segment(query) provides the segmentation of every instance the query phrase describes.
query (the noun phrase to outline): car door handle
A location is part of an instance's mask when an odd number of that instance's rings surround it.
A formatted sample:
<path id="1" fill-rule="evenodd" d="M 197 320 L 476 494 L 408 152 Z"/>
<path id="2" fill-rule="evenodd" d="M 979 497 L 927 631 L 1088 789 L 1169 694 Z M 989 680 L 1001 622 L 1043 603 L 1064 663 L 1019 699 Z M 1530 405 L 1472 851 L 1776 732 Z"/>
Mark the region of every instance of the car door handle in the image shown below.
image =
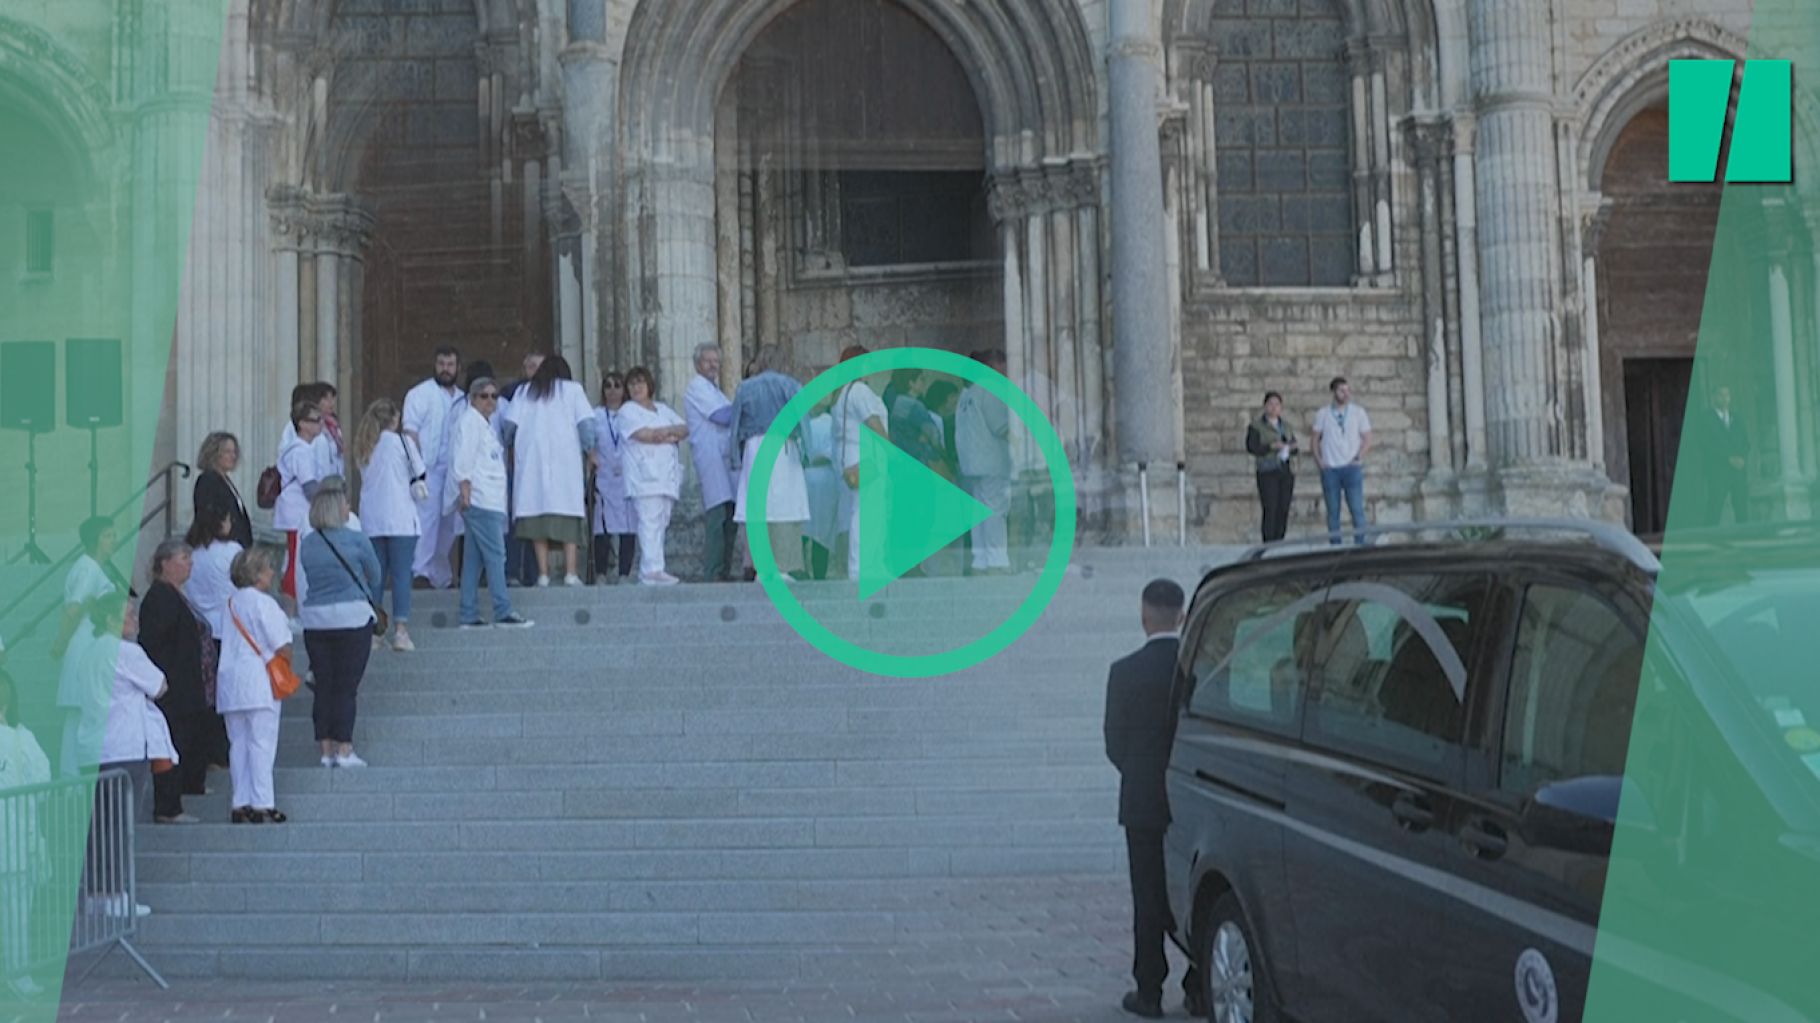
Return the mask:
<path id="1" fill-rule="evenodd" d="M 1461 841 L 1466 851 L 1480 860 L 1495 860 L 1501 858 L 1508 849 L 1508 837 L 1504 829 L 1497 824 L 1484 820 L 1474 820 L 1467 823 L 1461 830 Z"/>
<path id="2" fill-rule="evenodd" d="M 1392 815 L 1405 830 L 1413 832 L 1424 832 L 1433 825 L 1435 818 L 1433 811 L 1421 797 L 1408 794 L 1398 796 L 1391 806 Z"/>

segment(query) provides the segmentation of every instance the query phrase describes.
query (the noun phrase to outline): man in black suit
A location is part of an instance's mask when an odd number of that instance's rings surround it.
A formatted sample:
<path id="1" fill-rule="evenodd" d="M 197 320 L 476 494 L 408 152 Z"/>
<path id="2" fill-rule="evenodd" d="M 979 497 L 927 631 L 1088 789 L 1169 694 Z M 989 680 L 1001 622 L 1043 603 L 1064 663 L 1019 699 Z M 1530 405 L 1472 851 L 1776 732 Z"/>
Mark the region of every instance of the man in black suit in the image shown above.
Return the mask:
<path id="1" fill-rule="evenodd" d="M 1731 412 L 1732 396 L 1728 386 L 1720 385 L 1713 390 L 1712 406 L 1703 416 L 1702 441 L 1705 467 L 1705 504 L 1703 520 L 1708 525 L 1720 525 L 1726 501 L 1730 501 L 1735 522 L 1744 523 L 1750 519 L 1749 490 L 1746 471 L 1750 442 L 1745 422 Z"/>
<path id="2" fill-rule="evenodd" d="M 1104 729 L 1107 757 L 1120 772 L 1119 824 L 1126 829 L 1132 895 L 1135 948 L 1133 971 L 1137 989 L 1124 996 L 1124 1010 L 1145 1018 L 1162 1018 L 1161 995 L 1169 970 L 1164 947 L 1167 932 L 1174 929 L 1165 880 L 1164 837 L 1171 821 L 1165 778 L 1175 730 L 1172 696 L 1185 600 L 1181 586 L 1161 578 L 1148 584 L 1141 595 L 1141 620 L 1148 639 L 1144 647 L 1113 664 L 1109 673 Z M 1192 965 L 1182 981 L 1190 1015 L 1205 1016 L 1198 976 Z"/>

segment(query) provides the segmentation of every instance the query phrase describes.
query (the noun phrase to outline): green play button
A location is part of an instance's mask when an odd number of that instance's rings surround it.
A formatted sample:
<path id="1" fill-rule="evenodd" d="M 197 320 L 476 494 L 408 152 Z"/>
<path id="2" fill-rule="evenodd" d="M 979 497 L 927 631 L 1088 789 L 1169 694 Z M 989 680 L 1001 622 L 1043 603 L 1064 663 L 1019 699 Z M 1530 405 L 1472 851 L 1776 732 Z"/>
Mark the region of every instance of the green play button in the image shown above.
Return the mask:
<path id="1" fill-rule="evenodd" d="M 842 467 L 858 462 L 860 480 L 856 493 L 848 494 L 858 535 L 852 578 L 842 578 L 846 567 L 833 558 L 836 581 L 800 582 L 785 579 L 771 545 L 770 528 L 747 528 L 752 558 L 760 581 L 784 620 L 800 636 L 833 659 L 865 672 L 899 678 L 923 678 L 967 670 L 1010 646 L 1038 620 L 1063 582 L 1077 529 L 1073 474 L 1057 432 L 1032 397 L 984 364 L 946 351 L 908 347 L 864 354 L 815 377 L 777 414 L 754 455 L 746 493 L 746 522 L 767 523 L 772 477 L 793 451 L 801 459 L 804 475 L 843 488 Z M 1017 463 L 1014 480 L 967 478 L 965 491 L 865 425 L 827 422 L 836 417 L 829 405 L 866 414 L 868 423 L 887 418 L 874 390 L 886 374 L 904 370 L 945 377 L 977 393 L 972 399 L 975 410 L 995 402 L 1009 416 L 1017 441 L 1041 454 L 1043 468 Z M 987 502 L 1014 510 L 1023 495 L 1040 487 L 1052 497 L 1053 518 L 1042 569 L 1034 575 L 1005 576 L 1001 571 L 961 578 L 950 569 L 944 574 L 940 553 L 975 526 L 1005 541 L 992 519 L 1011 512 L 993 510 Z M 814 535 L 848 533 L 823 505 Z M 819 434 L 828 445 L 820 456 L 803 449 Z M 1026 513 L 1022 532 L 1038 535 L 1033 511 Z M 930 572 L 930 578 L 903 578 L 919 564 Z M 1024 508 L 1035 509 L 1034 498 L 1022 497 Z M 956 442 L 968 432 L 957 425 Z"/>
<path id="2" fill-rule="evenodd" d="M 866 600 L 993 515 L 994 511 L 898 448 L 890 441 L 867 429 L 860 435 L 861 483 L 857 496 L 860 510 L 860 551 L 859 598 Z"/>

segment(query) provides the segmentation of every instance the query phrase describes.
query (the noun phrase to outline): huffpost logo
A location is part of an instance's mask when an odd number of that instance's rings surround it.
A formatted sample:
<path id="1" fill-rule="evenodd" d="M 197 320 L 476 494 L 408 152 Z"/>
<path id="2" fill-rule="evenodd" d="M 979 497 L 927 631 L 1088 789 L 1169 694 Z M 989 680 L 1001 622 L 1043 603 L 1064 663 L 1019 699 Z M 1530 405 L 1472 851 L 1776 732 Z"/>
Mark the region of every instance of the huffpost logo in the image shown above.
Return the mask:
<path id="1" fill-rule="evenodd" d="M 1793 119 L 1791 62 L 1786 60 L 1745 60 L 1731 130 L 1731 145 L 1724 178 L 1726 183 L 1788 183 L 1792 181 Z M 1694 59 L 1669 61 L 1669 181 L 1674 182 L 1715 182 L 1733 89 L 1736 61 Z"/>

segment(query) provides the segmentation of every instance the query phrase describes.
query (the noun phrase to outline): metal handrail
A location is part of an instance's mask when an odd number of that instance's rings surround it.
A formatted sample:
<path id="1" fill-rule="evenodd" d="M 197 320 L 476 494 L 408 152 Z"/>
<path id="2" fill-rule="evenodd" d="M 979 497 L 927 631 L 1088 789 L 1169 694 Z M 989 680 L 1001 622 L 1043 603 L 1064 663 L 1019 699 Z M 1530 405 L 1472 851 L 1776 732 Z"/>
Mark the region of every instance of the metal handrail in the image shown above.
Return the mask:
<path id="1" fill-rule="evenodd" d="M 175 487 L 179 472 L 185 480 L 192 474 L 191 466 L 180 461 L 173 461 L 153 475 L 146 483 L 106 516 L 110 521 L 116 519 L 140 502 L 156 486 L 163 483 L 164 495 L 161 502 L 143 514 L 136 525 L 121 539 L 122 543 L 135 538 L 157 517 L 164 515 L 166 536 L 170 535 L 175 521 L 176 499 Z M 57 559 L 35 580 L 23 589 L 0 610 L 0 622 L 4 620 L 25 604 L 32 594 L 49 581 L 59 577 L 84 551 L 78 543 Z M 58 606 L 53 604 L 7 639 L 16 644 L 30 636 L 42 622 L 56 612 Z"/>
<path id="2" fill-rule="evenodd" d="M 1600 548 L 1624 558 L 1642 571 L 1652 574 L 1660 573 L 1660 560 L 1640 539 L 1622 526 L 1598 520 L 1565 518 L 1485 518 L 1378 525 L 1346 530 L 1339 534 L 1326 532 L 1252 546 L 1238 560 L 1242 562 L 1259 561 L 1270 555 L 1316 547 L 1323 548 L 1334 546 L 1336 537 L 1347 540 L 1359 535 L 1367 537 L 1480 529 L 1507 531 L 1564 532 L 1584 535 Z M 1469 538 L 1455 538 L 1464 543 L 1479 542 Z"/>

